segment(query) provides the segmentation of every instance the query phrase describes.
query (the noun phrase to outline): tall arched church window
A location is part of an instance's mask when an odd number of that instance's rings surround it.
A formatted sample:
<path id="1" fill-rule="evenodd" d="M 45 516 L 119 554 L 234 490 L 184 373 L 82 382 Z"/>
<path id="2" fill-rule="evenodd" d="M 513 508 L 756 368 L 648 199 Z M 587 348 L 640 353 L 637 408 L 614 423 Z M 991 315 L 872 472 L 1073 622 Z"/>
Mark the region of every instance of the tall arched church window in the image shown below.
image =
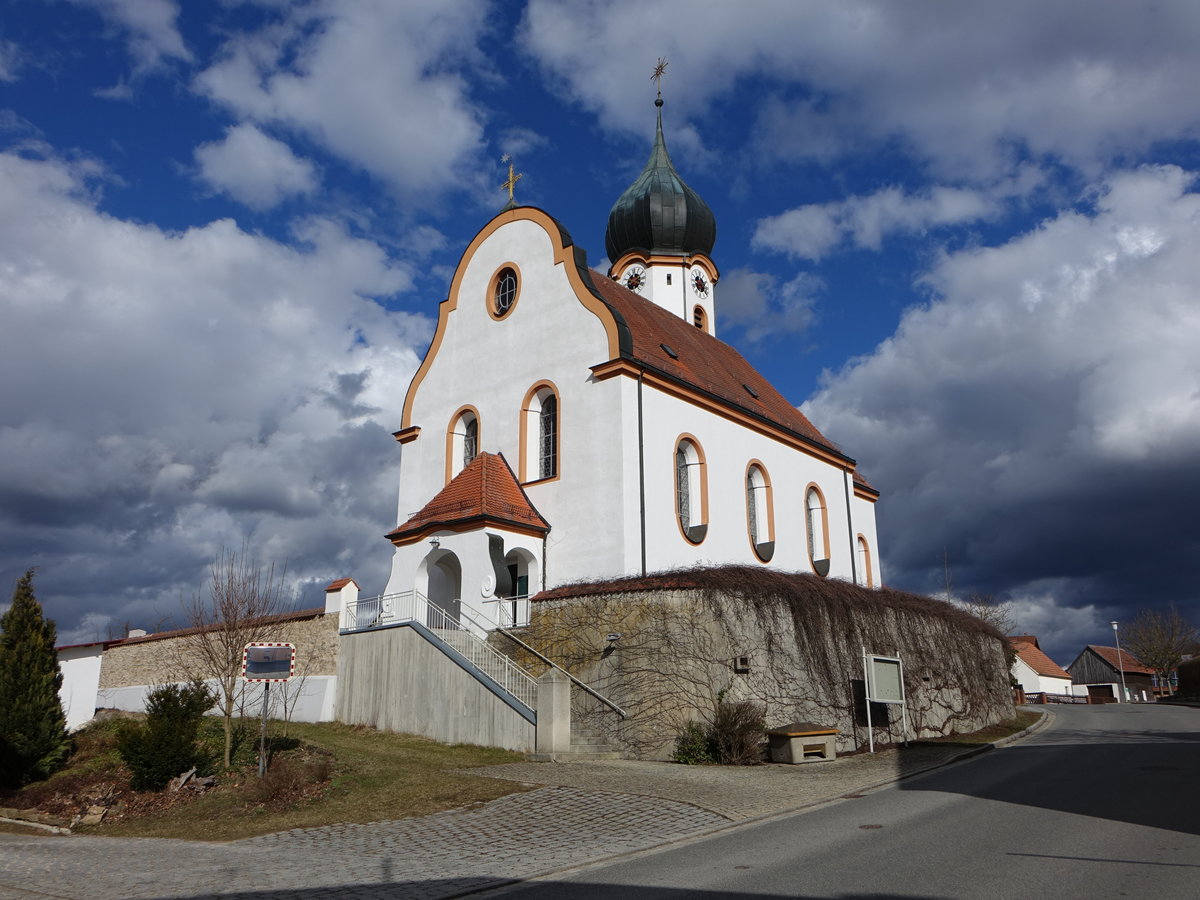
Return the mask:
<path id="1" fill-rule="evenodd" d="M 478 412 L 471 406 L 460 408 L 452 418 L 447 432 L 446 445 L 446 479 L 447 483 L 478 455 L 480 448 L 480 424 Z"/>
<path id="2" fill-rule="evenodd" d="M 685 538 L 692 543 L 700 543 L 706 537 L 708 518 L 708 505 L 706 467 L 703 452 L 696 440 L 688 434 L 677 440 L 674 459 L 676 490 L 676 511 L 681 530 Z"/>
<path id="3" fill-rule="evenodd" d="M 830 568 L 829 538 L 827 509 L 824 496 L 816 484 L 810 484 L 806 490 L 805 501 L 807 545 L 810 562 L 815 573 L 821 576 L 827 575 Z"/>
<path id="4" fill-rule="evenodd" d="M 557 397 L 550 392 L 542 401 L 539 416 L 539 478 L 549 478 L 557 475 L 558 445 L 558 404 Z"/>
<path id="5" fill-rule="evenodd" d="M 774 545 L 773 500 L 770 481 L 762 464 L 755 461 L 748 466 L 745 481 L 748 530 L 751 544 L 757 559 L 768 563 L 774 555 Z"/>
<path id="6" fill-rule="evenodd" d="M 557 388 L 551 382 L 541 382 L 530 389 L 522 405 L 520 436 L 520 477 L 523 482 L 529 482 L 559 478 L 561 467 L 560 451 L 561 445 L 561 407 Z"/>
<path id="7" fill-rule="evenodd" d="M 864 535 L 858 534 L 856 543 L 858 558 L 858 567 L 857 565 L 859 583 L 869 588 L 874 588 L 871 555 L 869 545 Z"/>

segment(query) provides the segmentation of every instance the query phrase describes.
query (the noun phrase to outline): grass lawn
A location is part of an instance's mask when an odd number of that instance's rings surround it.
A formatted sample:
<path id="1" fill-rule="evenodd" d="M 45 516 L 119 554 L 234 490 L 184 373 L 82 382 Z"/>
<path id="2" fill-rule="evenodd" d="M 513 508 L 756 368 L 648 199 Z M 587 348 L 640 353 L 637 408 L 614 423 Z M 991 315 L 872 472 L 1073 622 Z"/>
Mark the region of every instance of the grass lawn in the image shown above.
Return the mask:
<path id="1" fill-rule="evenodd" d="M 77 832 L 105 836 L 140 836 L 222 841 L 296 828 L 343 822 L 360 823 L 416 816 L 481 803 L 527 788 L 510 781 L 455 774 L 450 770 L 522 760 L 521 754 L 469 745 L 446 745 L 418 737 L 332 723 L 288 725 L 288 738 L 275 737 L 276 752 L 265 780 L 256 778 L 257 723 L 248 723 L 247 737 L 238 749 L 233 770 L 218 774 L 218 786 L 198 795 L 190 791 L 137 793 L 128 788 L 129 775 L 116 752 L 117 723 L 109 721 L 87 728 L 78 736 L 78 749 L 69 766 L 43 782 L 0 798 L 0 806 L 48 809 L 61 816 L 73 804 L 79 810 L 94 802 L 115 806 L 103 824 L 93 827 L 75 826 Z M 205 721 L 205 738 L 214 758 L 219 758 L 221 720 Z M 282 726 L 272 723 L 276 735 Z"/>

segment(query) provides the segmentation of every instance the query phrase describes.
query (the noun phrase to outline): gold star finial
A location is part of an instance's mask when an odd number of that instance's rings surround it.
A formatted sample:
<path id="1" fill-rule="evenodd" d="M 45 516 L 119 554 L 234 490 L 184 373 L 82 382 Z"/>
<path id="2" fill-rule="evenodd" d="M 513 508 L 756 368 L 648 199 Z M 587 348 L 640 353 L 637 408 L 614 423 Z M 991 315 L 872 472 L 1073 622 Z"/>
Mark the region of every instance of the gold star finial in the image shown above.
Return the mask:
<path id="1" fill-rule="evenodd" d="M 518 181 L 523 177 L 523 173 L 514 173 L 514 167 L 506 153 L 502 160 L 508 163 L 508 177 L 506 181 L 502 183 L 501 187 L 508 190 L 508 199 L 510 204 L 514 204 L 514 189 Z"/>
<path id="2" fill-rule="evenodd" d="M 667 60 L 663 57 L 659 57 L 650 80 L 655 82 L 658 95 L 661 96 L 661 80 L 668 65 Z"/>

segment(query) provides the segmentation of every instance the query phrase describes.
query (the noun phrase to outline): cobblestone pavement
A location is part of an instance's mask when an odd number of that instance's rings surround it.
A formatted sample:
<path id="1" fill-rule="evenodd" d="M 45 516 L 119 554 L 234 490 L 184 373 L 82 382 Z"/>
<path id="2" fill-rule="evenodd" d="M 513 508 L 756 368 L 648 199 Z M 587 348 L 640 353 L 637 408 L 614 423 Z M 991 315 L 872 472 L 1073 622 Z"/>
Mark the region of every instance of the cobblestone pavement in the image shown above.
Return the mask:
<path id="1" fill-rule="evenodd" d="M 753 818 L 780 813 L 867 789 L 946 762 L 963 753 L 962 746 L 894 750 L 799 766 L 769 765 L 749 768 L 699 767 L 622 760 L 572 763 L 522 763 L 474 769 L 470 772 L 547 786 L 497 799 L 485 805 L 418 818 L 369 824 L 345 824 L 277 833 L 224 844 L 168 840 L 0 834 L 0 899 L 145 900 L 152 898 L 233 898 L 237 900 L 373 900 L 377 898 L 447 898 L 700 834 Z"/>

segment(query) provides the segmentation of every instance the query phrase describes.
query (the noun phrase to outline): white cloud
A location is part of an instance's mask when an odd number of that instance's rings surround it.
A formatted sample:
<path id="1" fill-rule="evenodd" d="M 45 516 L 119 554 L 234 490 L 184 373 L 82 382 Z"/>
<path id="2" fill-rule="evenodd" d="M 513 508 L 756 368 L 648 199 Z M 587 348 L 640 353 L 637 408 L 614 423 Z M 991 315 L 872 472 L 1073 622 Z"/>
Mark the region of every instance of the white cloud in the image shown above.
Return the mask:
<path id="1" fill-rule="evenodd" d="M 734 269 L 723 275 L 719 287 L 718 311 L 720 328 L 731 326 L 740 329 L 745 340 L 754 343 L 772 335 L 804 333 L 815 319 L 816 298 L 824 289 L 823 283 L 812 275 L 802 273 L 781 285 L 775 276 L 747 269 Z"/>
<path id="2" fill-rule="evenodd" d="M 76 5 L 94 8 L 108 24 L 127 32 L 128 51 L 136 62 L 136 71 L 152 69 L 166 59 L 192 60 L 191 54 L 185 45 L 176 24 L 180 10 L 178 4 L 172 0 L 72 0 Z"/>
<path id="3" fill-rule="evenodd" d="M 195 156 L 201 178 L 214 188 L 255 209 L 268 209 L 290 197 L 312 193 L 316 190 L 318 179 L 314 165 L 309 161 L 296 156 L 288 145 L 265 134 L 252 124 L 242 124 L 228 128 L 223 140 L 203 144 L 196 149 Z"/>
<path id="4" fill-rule="evenodd" d="M 0 82 L 12 82 L 17 80 L 17 73 L 23 62 L 23 55 L 17 44 L 11 41 L 0 41 Z"/>
<path id="5" fill-rule="evenodd" d="M 103 607 L 117 618 L 154 623 L 202 583 L 204 566 L 221 546 L 236 546 L 247 536 L 263 558 L 289 558 L 292 581 L 312 585 L 347 573 L 380 587 L 390 556 L 381 534 L 394 524 L 394 431 L 406 385 L 432 329 L 427 318 L 386 312 L 377 301 L 411 286 L 410 272 L 369 241 L 353 238 L 337 223 L 315 217 L 297 224 L 295 248 L 243 231 L 226 219 L 175 234 L 113 218 L 97 211 L 81 172 L 55 160 L 35 160 L 4 154 L 0 158 L 0 381 L 9 386 L 0 397 L 0 539 L 19 566 L 41 565 L 40 581 L 67 634 L 85 609 Z"/>
<path id="6" fill-rule="evenodd" d="M 483 146 L 483 112 L 472 103 L 463 70 L 483 64 L 475 44 L 485 27 L 487 7 L 481 0 L 444 0 L 398 3 L 375 0 L 336 2 L 324 0 L 281 11 L 281 17 L 253 32 L 236 34 L 225 42 L 217 61 L 196 77 L 196 89 L 246 120 L 304 133 L 332 153 L 381 178 L 405 193 L 420 194 L 476 176 L 464 174 Z"/>
<path id="7" fill-rule="evenodd" d="M 695 4 L 689 0 L 607 0 L 581 6 L 568 0 L 530 0 L 524 20 L 523 44 L 563 92 L 599 114 L 607 126 L 644 133 L 650 66 L 659 55 L 671 60 L 663 90 L 674 108 L 701 123 L 712 104 L 735 90 L 769 101 L 749 137 L 760 153 L 784 161 L 807 155 L 824 159 L 840 153 L 868 153 L 893 140 L 955 177 L 992 179 L 1018 165 L 1023 152 L 1052 155 L 1089 170 L 1124 153 L 1147 149 L 1152 141 L 1196 137 L 1200 120 L 1192 87 L 1200 78 L 1200 7 L 1186 3 L 1161 4 L 1151 16 L 1137 4 L 1011 2 L 895 3 L 888 0 L 844 0 L 840 3 L 764 0 L 706 4 L 699 27 Z M 604 47 L 604 52 L 580 53 L 579 47 Z"/>
<path id="8" fill-rule="evenodd" d="M 1200 195 L 1190 192 L 1193 177 L 1174 166 L 1115 173 L 1099 186 L 1090 212 L 1065 212 L 1000 246 L 959 251 L 940 259 L 924 279 L 934 297 L 928 306 L 908 310 L 894 336 L 832 375 L 804 409 L 825 432 L 854 451 L 884 495 L 878 511 L 890 543 L 882 548 L 892 578 L 910 585 L 937 584 L 935 568 L 945 548 L 961 587 L 985 582 L 997 594 L 1019 595 L 1030 579 L 1057 579 L 1062 605 L 1135 603 L 1185 590 L 1179 556 L 1200 543 L 1192 502 L 1200 482 L 1200 310 L 1194 294 L 1200 279 Z"/>
<path id="9" fill-rule="evenodd" d="M 938 186 L 914 195 L 896 187 L 885 188 L 871 195 L 820 205 L 807 205 L 761 220 L 756 227 L 752 243 L 757 247 L 785 252 L 792 256 L 817 261 L 844 242 L 875 250 L 880 249 L 884 238 L 896 233 L 922 233 L 933 227 L 964 224 L 989 217 L 999 212 L 998 202 L 977 191 Z"/>

